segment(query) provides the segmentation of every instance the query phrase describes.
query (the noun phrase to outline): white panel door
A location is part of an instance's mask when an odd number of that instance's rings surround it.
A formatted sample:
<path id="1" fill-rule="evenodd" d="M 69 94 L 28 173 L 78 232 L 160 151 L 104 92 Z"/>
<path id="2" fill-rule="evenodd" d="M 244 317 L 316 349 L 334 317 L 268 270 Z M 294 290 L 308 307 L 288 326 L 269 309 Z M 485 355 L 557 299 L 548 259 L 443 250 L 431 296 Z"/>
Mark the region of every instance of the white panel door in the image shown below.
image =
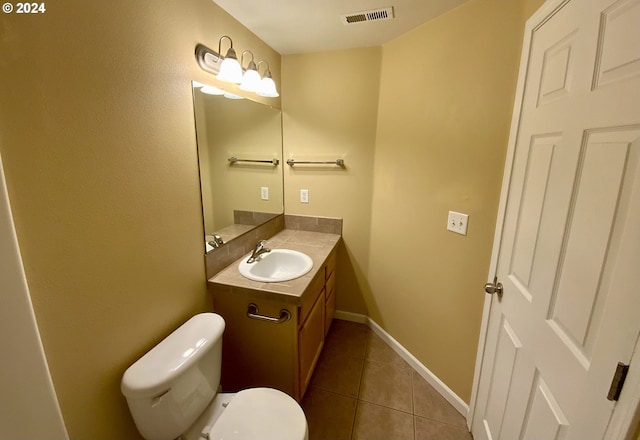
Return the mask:
<path id="1" fill-rule="evenodd" d="M 503 295 L 492 297 L 472 423 L 474 439 L 603 439 L 615 404 L 606 397 L 618 361 L 629 363 L 640 329 L 640 0 L 556 0 L 548 2 L 528 23 L 512 133 L 503 198 L 503 208 L 494 263 L 498 280 L 503 284 Z"/>

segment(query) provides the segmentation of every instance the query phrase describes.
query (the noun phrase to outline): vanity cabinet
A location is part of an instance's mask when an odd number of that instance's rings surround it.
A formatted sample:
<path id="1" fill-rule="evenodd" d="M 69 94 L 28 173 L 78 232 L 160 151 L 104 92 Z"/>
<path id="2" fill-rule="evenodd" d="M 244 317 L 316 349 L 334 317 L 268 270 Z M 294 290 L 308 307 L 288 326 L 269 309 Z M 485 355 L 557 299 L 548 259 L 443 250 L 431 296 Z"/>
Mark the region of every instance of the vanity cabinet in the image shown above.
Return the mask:
<path id="1" fill-rule="evenodd" d="M 221 380 L 223 392 L 234 392 L 251 387 L 272 387 L 284 391 L 301 402 L 323 348 L 325 339 L 335 311 L 335 278 L 336 252 L 335 247 L 321 266 L 313 271 L 313 278 L 299 295 L 275 292 L 211 282 L 209 288 L 213 296 L 214 311 L 225 319 L 226 326 L 223 335 L 222 375 Z M 278 286 L 261 286 L 277 290 Z"/>
<path id="2" fill-rule="evenodd" d="M 324 332 L 325 320 L 325 297 L 324 280 L 322 276 L 322 289 L 317 295 L 315 302 L 298 331 L 299 389 L 300 398 L 303 396 L 310 381 L 314 369 L 323 347 L 325 334 Z"/>

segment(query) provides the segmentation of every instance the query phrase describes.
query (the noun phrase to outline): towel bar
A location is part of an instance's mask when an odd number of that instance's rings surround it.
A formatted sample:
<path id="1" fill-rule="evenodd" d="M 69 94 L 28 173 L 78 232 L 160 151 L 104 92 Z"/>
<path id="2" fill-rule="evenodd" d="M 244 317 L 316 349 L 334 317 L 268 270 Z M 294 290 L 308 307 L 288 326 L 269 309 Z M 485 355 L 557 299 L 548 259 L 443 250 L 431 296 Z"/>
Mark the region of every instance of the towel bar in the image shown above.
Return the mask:
<path id="1" fill-rule="evenodd" d="M 279 164 L 279 159 L 275 158 L 274 158 L 270 160 L 258 160 L 244 159 L 240 159 L 234 156 L 233 156 L 228 159 L 228 161 L 232 164 L 239 162 L 258 163 L 270 163 L 276 166 Z"/>
<path id="2" fill-rule="evenodd" d="M 247 317 L 253 319 L 265 321 L 277 324 L 280 324 L 289 321 L 291 318 L 291 313 L 286 309 L 281 309 L 279 318 L 263 315 L 259 314 L 258 306 L 254 303 L 248 304 Z"/>
<path id="3" fill-rule="evenodd" d="M 344 160 L 342 159 L 337 159 L 334 161 L 297 161 L 293 159 L 288 159 L 286 163 L 290 166 L 294 166 L 296 164 L 327 164 L 336 165 L 341 167 L 345 167 Z"/>

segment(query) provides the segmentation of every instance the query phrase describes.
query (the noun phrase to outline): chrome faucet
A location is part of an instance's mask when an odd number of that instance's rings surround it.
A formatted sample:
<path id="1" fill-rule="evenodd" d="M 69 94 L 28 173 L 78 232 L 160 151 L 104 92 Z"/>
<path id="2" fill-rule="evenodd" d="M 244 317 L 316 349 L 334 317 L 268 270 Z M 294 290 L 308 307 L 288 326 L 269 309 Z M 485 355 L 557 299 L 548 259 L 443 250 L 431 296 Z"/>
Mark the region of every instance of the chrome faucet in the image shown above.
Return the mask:
<path id="1" fill-rule="evenodd" d="M 214 236 L 213 234 L 213 240 L 209 241 L 208 244 L 214 248 L 217 248 L 223 245 L 225 243 L 224 242 L 220 235 L 215 234 Z"/>
<path id="2" fill-rule="evenodd" d="M 265 247 L 267 243 L 267 240 L 260 240 L 256 245 L 251 255 L 247 261 L 248 264 L 254 263 L 254 262 L 258 261 L 258 257 L 263 254 L 266 253 L 271 252 L 271 249 Z"/>

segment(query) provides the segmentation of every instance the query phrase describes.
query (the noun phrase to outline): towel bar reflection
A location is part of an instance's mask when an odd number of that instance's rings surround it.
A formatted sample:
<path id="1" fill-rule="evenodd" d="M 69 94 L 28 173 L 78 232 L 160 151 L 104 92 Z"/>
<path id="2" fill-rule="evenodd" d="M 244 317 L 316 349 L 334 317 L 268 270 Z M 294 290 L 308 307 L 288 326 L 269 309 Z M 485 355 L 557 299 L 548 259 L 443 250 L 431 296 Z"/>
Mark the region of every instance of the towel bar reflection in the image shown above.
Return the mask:
<path id="1" fill-rule="evenodd" d="M 244 159 L 240 159 L 234 156 L 233 156 L 228 159 L 228 161 L 232 164 L 234 164 L 239 162 L 256 163 L 269 163 L 273 165 L 273 166 L 277 166 L 280 162 L 278 158 L 274 158 L 270 160 L 260 160 Z"/>
<path id="2" fill-rule="evenodd" d="M 334 161 L 297 161 L 293 159 L 288 159 L 287 162 L 288 165 L 293 167 L 296 164 L 319 164 L 336 165 L 341 167 L 345 167 L 344 160 L 342 159 L 337 159 Z"/>

